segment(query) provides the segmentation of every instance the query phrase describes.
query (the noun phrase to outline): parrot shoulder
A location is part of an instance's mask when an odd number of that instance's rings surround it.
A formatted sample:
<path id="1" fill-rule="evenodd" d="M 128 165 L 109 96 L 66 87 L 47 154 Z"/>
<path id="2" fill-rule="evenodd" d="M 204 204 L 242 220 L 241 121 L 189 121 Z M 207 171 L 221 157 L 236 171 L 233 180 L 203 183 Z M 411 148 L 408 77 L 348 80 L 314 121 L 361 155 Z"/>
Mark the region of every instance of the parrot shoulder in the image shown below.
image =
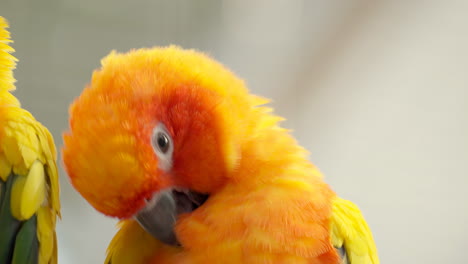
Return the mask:
<path id="1" fill-rule="evenodd" d="M 376 246 L 372 234 L 359 208 L 353 203 L 337 196 L 333 201 L 331 223 L 331 238 L 333 246 L 348 260 L 343 263 L 356 264 L 379 264 L 379 261 Z"/>

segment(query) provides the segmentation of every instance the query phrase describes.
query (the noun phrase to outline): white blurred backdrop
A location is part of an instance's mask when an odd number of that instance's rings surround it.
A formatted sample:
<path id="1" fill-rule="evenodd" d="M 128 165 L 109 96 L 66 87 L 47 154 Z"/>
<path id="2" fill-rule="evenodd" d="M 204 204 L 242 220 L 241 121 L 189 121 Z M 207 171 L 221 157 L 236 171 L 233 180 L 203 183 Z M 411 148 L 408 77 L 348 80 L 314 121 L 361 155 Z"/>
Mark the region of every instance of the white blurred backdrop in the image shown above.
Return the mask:
<path id="1" fill-rule="evenodd" d="M 15 93 L 24 106 L 52 131 L 59 148 L 62 144 L 61 133 L 67 129 L 68 106 L 89 80 L 93 69 L 99 66 L 100 59 L 113 49 L 120 51 L 156 45 L 178 44 L 186 48 L 194 48 L 207 52 L 244 78 L 253 92 L 271 98 L 277 113 L 287 118 L 283 125 L 294 130 L 294 135 L 312 153 L 311 160 L 324 172 L 326 179 L 338 194 L 359 204 L 373 232 L 382 263 L 462 263 L 468 227 L 468 196 L 465 191 L 468 183 L 468 15 L 468 1 L 368 1 L 364 0 L 332 1 L 295 0 L 283 1 L 214 1 L 167 0 L 163 1 L 85 0 L 0 0 L 0 14 L 9 20 L 19 63 L 16 72 L 18 89 Z M 104 217 L 89 206 L 70 186 L 67 176 L 61 171 L 63 218 L 58 225 L 59 247 L 59 264 L 103 263 L 107 245 L 115 232 L 115 220 Z"/>

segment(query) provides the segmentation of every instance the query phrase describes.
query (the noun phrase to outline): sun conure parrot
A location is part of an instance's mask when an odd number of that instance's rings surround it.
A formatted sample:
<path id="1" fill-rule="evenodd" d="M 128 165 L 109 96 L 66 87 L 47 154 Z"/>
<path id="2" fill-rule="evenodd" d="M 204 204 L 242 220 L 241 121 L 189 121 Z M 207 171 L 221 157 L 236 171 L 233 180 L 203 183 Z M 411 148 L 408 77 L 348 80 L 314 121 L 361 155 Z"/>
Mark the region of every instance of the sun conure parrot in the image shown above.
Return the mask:
<path id="1" fill-rule="evenodd" d="M 250 94 L 244 83 L 227 69 L 204 54 L 174 46 L 135 50 L 122 54 L 114 51 L 102 60 L 102 67 L 94 72 L 90 83 L 70 107 L 70 130 L 64 134 L 63 160 L 73 186 L 94 208 L 103 214 L 121 219 L 120 229 L 109 245 L 105 263 L 119 264 L 178 263 L 349 263 L 356 264 L 379 263 L 376 247 L 370 230 L 359 210 L 354 204 L 338 197 L 323 180 L 320 171 L 308 161 L 307 153 L 286 130 L 277 125 L 281 118 L 271 114 L 273 109 L 263 106 L 268 100 Z"/>
<path id="2" fill-rule="evenodd" d="M 56 220 L 60 215 L 59 186 L 56 159 L 56 151 L 53 139 L 47 128 L 43 126 L 27 111 L 21 108 L 20 103 L 10 92 L 15 89 L 13 73 L 12 72 L 16 65 L 16 59 L 10 53 L 14 51 L 9 45 L 11 41 L 7 22 L 4 18 L 0 16 L 0 263 L 5 264 L 48 264 L 57 263 L 57 243 L 55 229 Z"/>

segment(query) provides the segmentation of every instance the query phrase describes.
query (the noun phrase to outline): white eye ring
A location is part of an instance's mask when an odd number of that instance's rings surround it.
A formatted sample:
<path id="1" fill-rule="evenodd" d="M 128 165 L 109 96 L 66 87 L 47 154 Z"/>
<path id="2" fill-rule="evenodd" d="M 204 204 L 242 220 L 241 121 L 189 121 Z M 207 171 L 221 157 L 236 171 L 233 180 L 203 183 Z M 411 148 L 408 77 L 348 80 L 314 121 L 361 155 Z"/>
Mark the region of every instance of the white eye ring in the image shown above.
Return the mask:
<path id="1" fill-rule="evenodd" d="M 174 147 L 172 138 L 166 128 L 164 124 L 158 123 L 154 129 L 151 138 L 151 143 L 154 150 L 159 160 L 158 167 L 165 171 L 169 171 L 172 167 L 172 156 Z"/>

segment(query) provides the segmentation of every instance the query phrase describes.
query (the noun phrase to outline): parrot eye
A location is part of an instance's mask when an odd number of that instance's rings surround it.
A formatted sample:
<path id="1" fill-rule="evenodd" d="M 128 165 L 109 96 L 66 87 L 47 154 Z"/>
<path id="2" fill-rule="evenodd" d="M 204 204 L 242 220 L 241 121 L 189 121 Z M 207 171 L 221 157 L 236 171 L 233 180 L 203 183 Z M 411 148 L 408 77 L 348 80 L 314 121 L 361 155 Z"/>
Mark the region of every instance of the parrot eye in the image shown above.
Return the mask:
<path id="1" fill-rule="evenodd" d="M 164 124 L 160 123 L 154 128 L 151 140 L 152 145 L 155 152 L 159 160 L 159 167 L 167 172 L 172 166 L 172 156 L 173 148 L 172 139 Z"/>
<path id="2" fill-rule="evenodd" d="M 165 154 L 169 150 L 170 144 L 169 140 L 166 134 L 161 132 L 159 132 L 157 136 L 157 143 L 159 148 L 161 152 Z"/>

